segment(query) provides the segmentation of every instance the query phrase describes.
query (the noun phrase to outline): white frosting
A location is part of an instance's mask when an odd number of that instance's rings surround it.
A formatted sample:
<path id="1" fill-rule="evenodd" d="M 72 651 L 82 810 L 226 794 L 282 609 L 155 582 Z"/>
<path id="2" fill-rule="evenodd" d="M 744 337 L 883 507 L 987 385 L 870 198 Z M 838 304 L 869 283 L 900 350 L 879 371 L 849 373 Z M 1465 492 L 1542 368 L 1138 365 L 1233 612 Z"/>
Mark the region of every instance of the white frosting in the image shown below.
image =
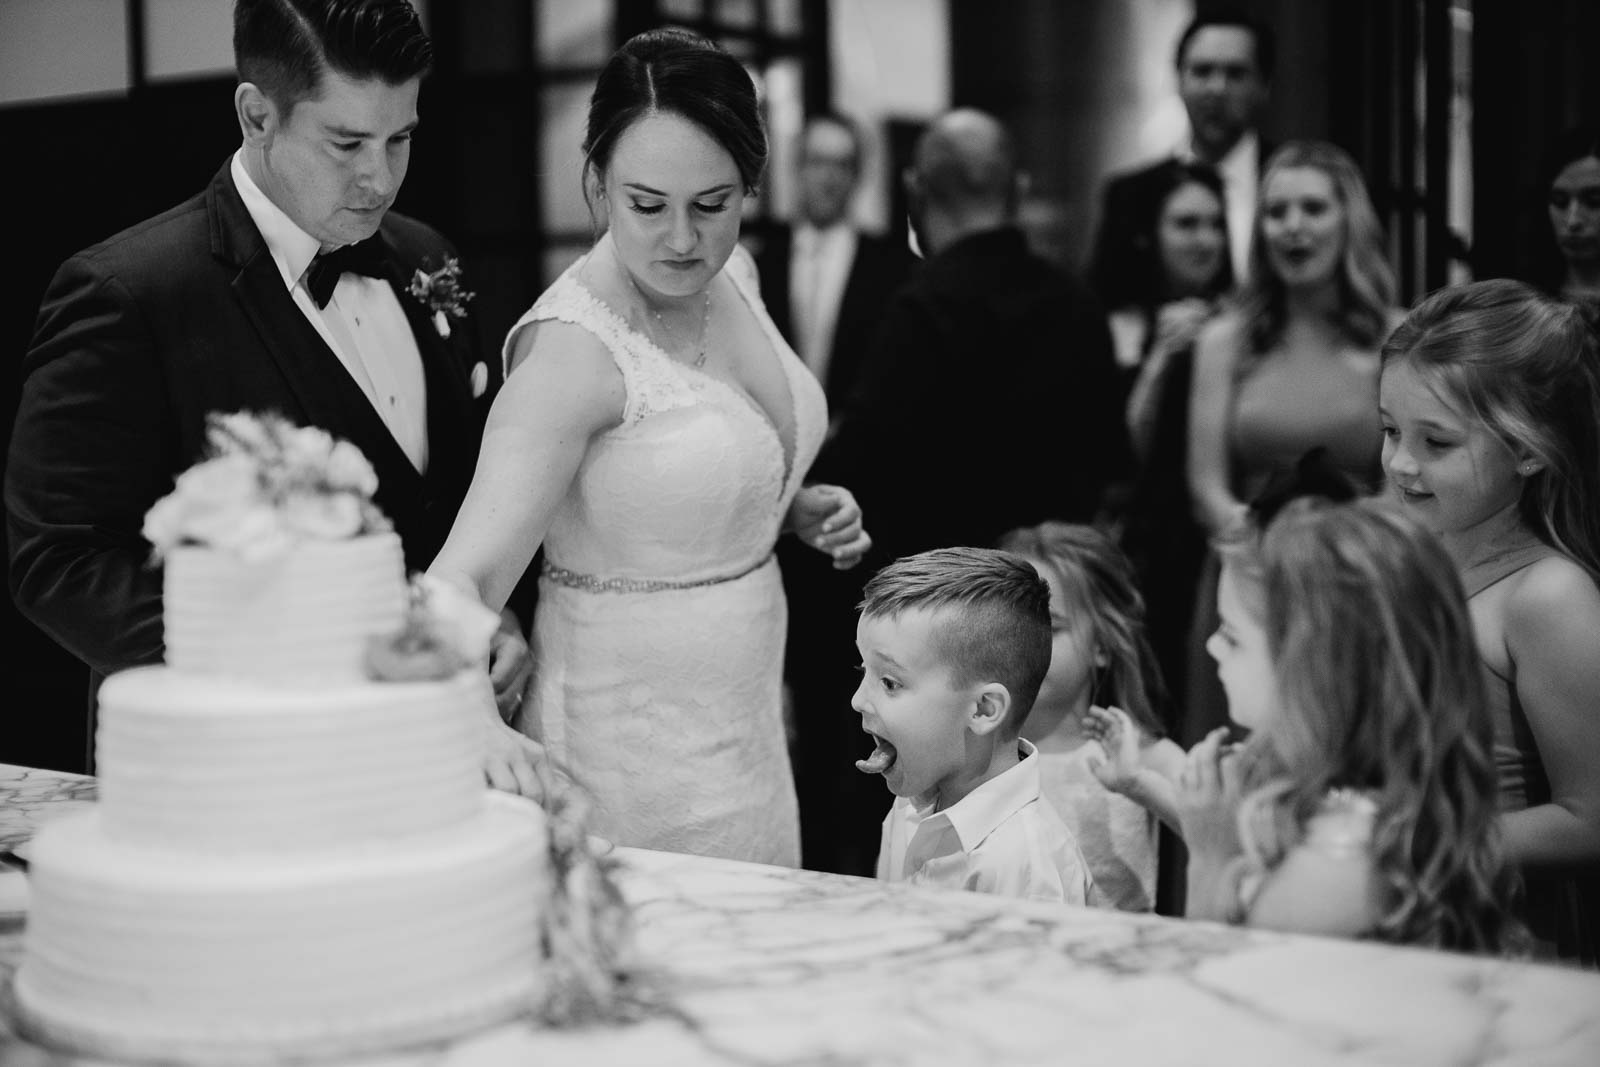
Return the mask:
<path id="1" fill-rule="evenodd" d="M 386 1047 L 450 1036 L 518 1014 L 532 1005 L 541 978 L 539 921 L 548 890 L 543 813 L 527 800 L 483 792 L 477 815 L 448 831 L 315 857 L 242 857 L 154 850 L 117 840 L 98 811 L 63 818 L 40 833 L 33 844 L 33 902 L 15 994 L 27 1025 L 41 1035 L 86 1050 L 141 1056 L 180 1055 L 205 1062 Z"/>
<path id="2" fill-rule="evenodd" d="M 168 556 L 165 585 L 168 666 L 127 671 L 109 678 L 100 691 L 100 802 L 93 811 L 47 825 L 31 842 L 31 908 L 15 993 L 22 1024 L 43 1041 L 110 1058 L 171 1059 L 204 1064 L 347 1055 L 454 1037 L 533 1007 L 544 976 L 541 922 L 550 893 L 547 831 L 538 805 L 487 791 L 481 767 L 486 675 L 480 666 L 439 682 L 369 682 L 363 666 L 368 639 L 400 629 L 408 600 L 399 540 L 386 534 L 341 542 L 307 542 L 281 560 L 255 566 L 210 549 L 179 549 Z"/>
<path id="3" fill-rule="evenodd" d="M 474 706 L 479 672 L 466 672 L 442 682 L 363 684 L 313 690 L 268 689 L 254 683 L 155 667 L 122 672 L 109 678 L 101 689 L 97 744 L 102 812 L 107 836 L 121 843 L 206 851 L 313 850 L 443 829 L 471 818 L 482 806 L 481 711 Z"/>
<path id="4" fill-rule="evenodd" d="M 202 547 L 183 547 L 170 552 L 165 563 L 163 603 L 167 665 L 184 671 L 252 679 L 276 687 L 314 687 L 365 680 L 364 657 L 368 639 L 397 630 L 404 618 L 407 597 L 403 554 L 399 538 L 391 532 L 342 541 L 306 541 L 281 558 L 251 564 L 231 554 Z"/>

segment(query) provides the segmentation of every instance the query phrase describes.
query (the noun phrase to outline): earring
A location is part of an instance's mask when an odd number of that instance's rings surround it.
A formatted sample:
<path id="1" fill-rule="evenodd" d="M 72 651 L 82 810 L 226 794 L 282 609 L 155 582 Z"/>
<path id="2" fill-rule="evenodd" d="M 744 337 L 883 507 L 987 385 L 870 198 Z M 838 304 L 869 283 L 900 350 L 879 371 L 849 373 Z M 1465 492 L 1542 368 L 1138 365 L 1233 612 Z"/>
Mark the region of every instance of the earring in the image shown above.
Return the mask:
<path id="1" fill-rule="evenodd" d="M 1539 465 L 1533 461 L 1524 461 L 1518 468 L 1520 474 L 1525 477 L 1533 475 L 1539 469 Z"/>

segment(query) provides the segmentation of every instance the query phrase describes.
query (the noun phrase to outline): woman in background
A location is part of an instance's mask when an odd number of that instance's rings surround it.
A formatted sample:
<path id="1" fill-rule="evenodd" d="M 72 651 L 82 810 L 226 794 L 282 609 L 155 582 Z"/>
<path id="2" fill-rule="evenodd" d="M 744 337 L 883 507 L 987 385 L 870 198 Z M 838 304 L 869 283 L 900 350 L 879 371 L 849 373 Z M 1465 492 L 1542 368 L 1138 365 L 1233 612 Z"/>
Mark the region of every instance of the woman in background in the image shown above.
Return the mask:
<path id="1" fill-rule="evenodd" d="M 1592 325 L 1600 314 L 1600 125 L 1571 130 L 1558 137 L 1546 154 L 1541 183 L 1549 229 L 1536 281 L 1551 295 L 1587 307 Z"/>
<path id="2" fill-rule="evenodd" d="M 1321 448 L 1327 461 L 1366 491 L 1380 486 L 1381 425 L 1378 414 L 1379 345 L 1397 322 L 1395 276 L 1385 256 L 1383 235 L 1361 174 L 1345 151 L 1324 142 L 1294 141 L 1274 152 L 1262 176 L 1250 281 L 1235 306 L 1204 327 L 1197 341 L 1190 409 L 1188 481 L 1196 518 L 1212 538 L 1230 528 L 1251 500 L 1276 475 L 1292 468 L 1309 450 Z M 1213 556 L 1197 597 L 1180 742 L 1190 746 L 1227 721 L 1226 704 L 1203 644 L 1215 627 L 1215 560 Z"/>
<path id="3" fill-rule="evenodd" d="M 1185 475 L 1189 397 L 1195 336 L 1216 313 L 1233 283 L 1222 185 L 1212 167 L 1173 160 L 1153 173 L 1156 209 L 1134 234 L 1129 257 L 1114 274 L 1097 279 L 1107 305 L 1118 365 L 1130 387 L 1125 415 L 1137 463 L 1135 485 L 1122 520 L 1121 545 L 1134 565 L 1145 600 L 1147 635 L 1164 678 L 1182 682 L 1186 661 L 1187 637 L 1194 610 L 1194 598 L 1206 551 L 1205 534 L 1192 517 Z"/>

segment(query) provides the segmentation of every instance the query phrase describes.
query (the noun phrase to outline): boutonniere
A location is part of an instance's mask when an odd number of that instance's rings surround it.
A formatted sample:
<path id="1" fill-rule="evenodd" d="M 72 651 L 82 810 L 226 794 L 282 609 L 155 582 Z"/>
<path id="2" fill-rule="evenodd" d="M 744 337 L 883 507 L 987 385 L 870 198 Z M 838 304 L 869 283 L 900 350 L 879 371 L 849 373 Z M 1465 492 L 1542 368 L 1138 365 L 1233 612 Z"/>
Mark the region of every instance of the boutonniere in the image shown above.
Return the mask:
<path id="1" fill-rule="evenodd" d="M 439 269 L 429 272 L 419 267 L 414 273 L 407 291 L 432 313 L 433 323 L 441 338 L 449 338 L 451 331 L 449 319 L 460 319 L 466 316 L 466 305 L 476 294 L 460 285 L 461 268 L 456 257 L 447 256 Z"/>

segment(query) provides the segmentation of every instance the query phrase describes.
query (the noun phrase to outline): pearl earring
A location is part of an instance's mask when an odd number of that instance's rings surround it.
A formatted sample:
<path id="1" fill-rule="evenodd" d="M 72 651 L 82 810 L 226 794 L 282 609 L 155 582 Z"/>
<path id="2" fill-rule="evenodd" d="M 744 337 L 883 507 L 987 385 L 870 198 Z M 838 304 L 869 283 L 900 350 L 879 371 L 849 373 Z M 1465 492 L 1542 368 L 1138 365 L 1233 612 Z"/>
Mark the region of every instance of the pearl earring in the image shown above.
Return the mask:
<path id="1" fill-rule="evenodd" d="M 1526 477 L 1534 474 L 1538 468 L 1537 464 L 1531 461 L 1521 463 L 1518 469 L 1520 474 Z"/>

